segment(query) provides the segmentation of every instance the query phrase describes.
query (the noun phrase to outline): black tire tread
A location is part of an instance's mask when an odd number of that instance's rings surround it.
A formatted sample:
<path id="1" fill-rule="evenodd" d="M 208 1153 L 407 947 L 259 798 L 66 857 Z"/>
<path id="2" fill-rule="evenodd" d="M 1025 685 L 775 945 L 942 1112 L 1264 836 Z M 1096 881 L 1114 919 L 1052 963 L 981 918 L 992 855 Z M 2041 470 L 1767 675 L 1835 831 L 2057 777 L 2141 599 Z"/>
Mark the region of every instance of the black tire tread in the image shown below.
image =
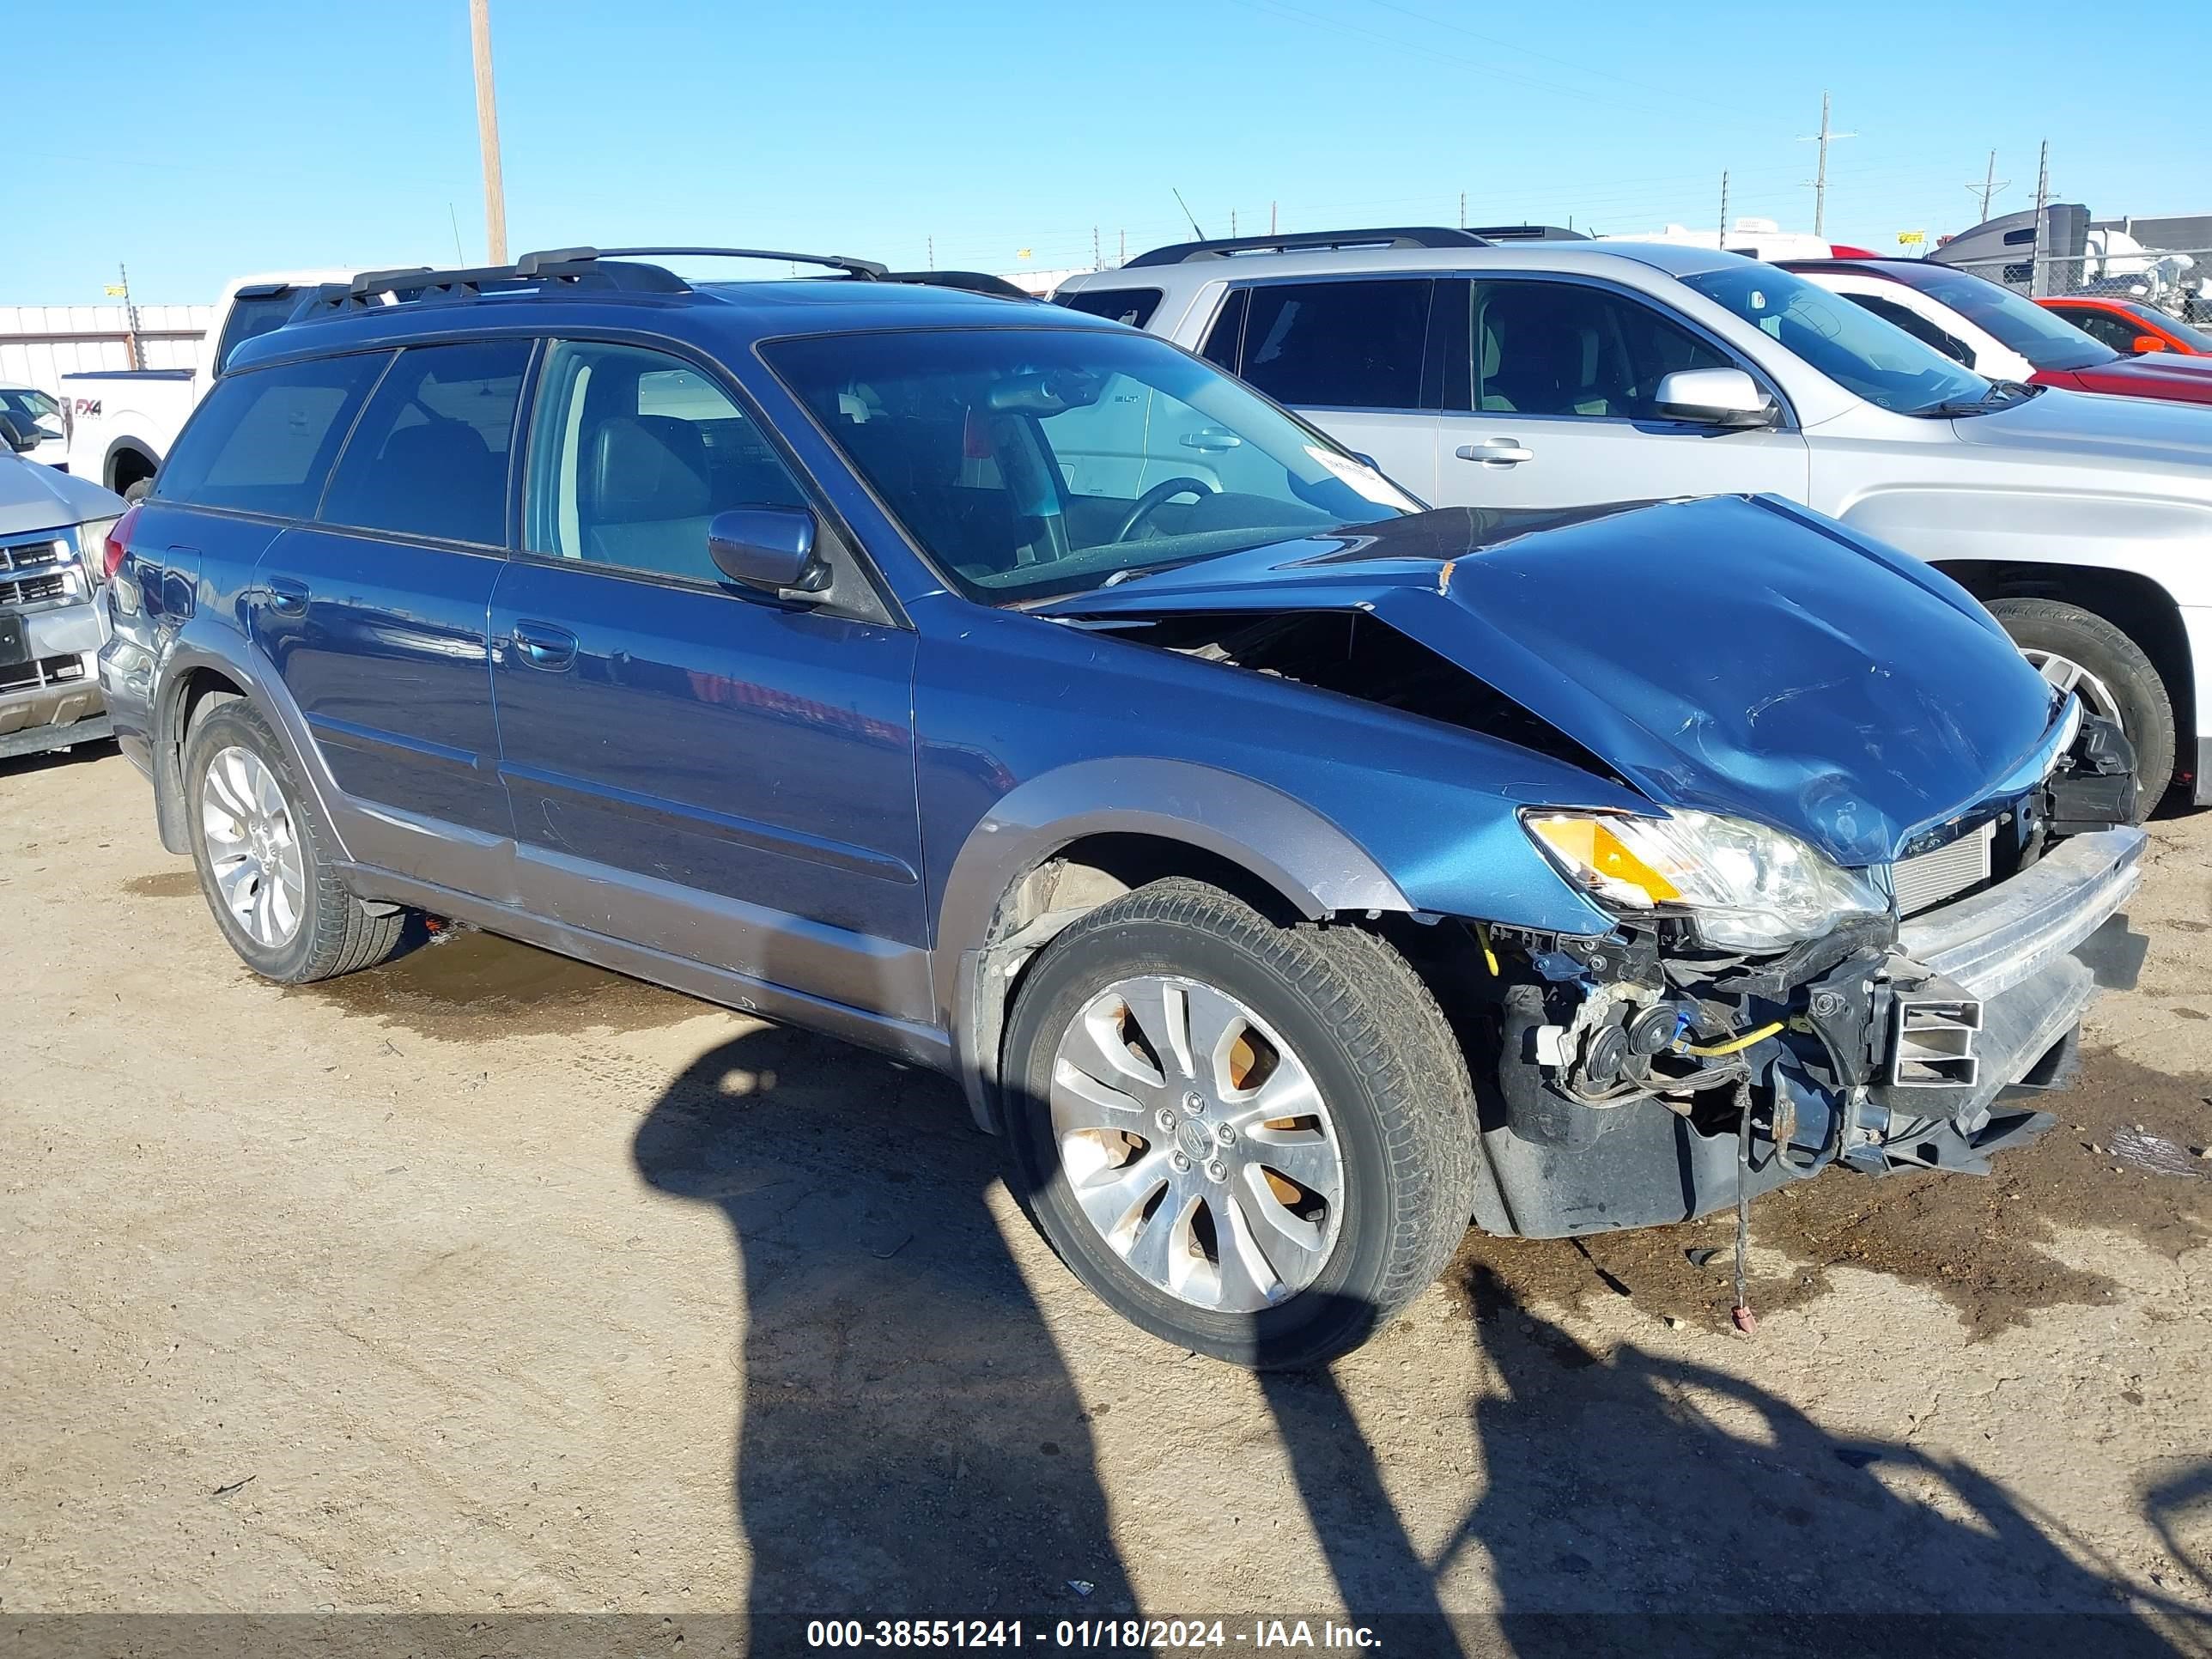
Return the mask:
<path id="1" fill-rule="evenodd" d="M 1277 926 L 1246 903 L 1210 884 L 1179 876 L 1154 881 L 1085 915 L 1056 936 L 1047 950 L 1065 949 L 1136 922 L 1163 923 L 1209 933 L 1243 950 L 1309 1002 L 1341 1040 L 1355 1065 L 1370 1079 L 1389 1168 L 1387 1196 L 1392 1206 L 1387 1268 L 1370 1294 L 1376 1328 L 1433 1284 L 1462 1238 L 1472 1211 L 1480 1152 L 1474 1091 L 1463 1052 L 1429 988 L 1400 952 L 1385 939 L 1352 923 L 1327 922 Z M 1318 1363 L 1342 1349 L 1340 1344 L 1307 1354 L 1283 1354 L 1269 1363 L 1290 1367 Z"/>
<path id="2" fill-rule="evenodd" d="M 251 702 L 235 696 L 212 694 L 197 708 L 187 739 L 185 774 L 195 845 L 198 844 L 197 807 L 189 801 L 204 759 L 203 744 L 212 742 L 221 725 L 238 726 L 278 778 L 295 815 L 312 843 L 310 891 L 302 921 L 310 931 L 311 945 L 295 963 L 279 973 L 246 958 L 257 972 L 287 983 L 309 983 L 359 971 L 387 962 L 400 948 L 410 914 L 401 908 L 379 915 L 349 890 L 333 872 L 337 853 L 312 794 L 299 781 L 288 753 L 264 718 Z"/>
<path id="3" fill-rule="evenodd" d="M 2177 759 L 2177 723 L 2172 694 L 2147 652 L 2124 629 L 2098 613 L 2063 601 L 2033 597 L 1993 599 L 1986 606 L 2020 644 L 2040 646 L 2055 632 L 2070 631 L 2107 654 L 2111 663 L 2094 665 L 2101 677 L 2114 684 L 2115 694 L 2139 705 L 2142 716 L 2127 734 L 2137 752 L 2141 813 L 2147 815 L 2171 784 Z M 2080 662 L 2079 650 L 2069 647 L 2065 653 Z"/>

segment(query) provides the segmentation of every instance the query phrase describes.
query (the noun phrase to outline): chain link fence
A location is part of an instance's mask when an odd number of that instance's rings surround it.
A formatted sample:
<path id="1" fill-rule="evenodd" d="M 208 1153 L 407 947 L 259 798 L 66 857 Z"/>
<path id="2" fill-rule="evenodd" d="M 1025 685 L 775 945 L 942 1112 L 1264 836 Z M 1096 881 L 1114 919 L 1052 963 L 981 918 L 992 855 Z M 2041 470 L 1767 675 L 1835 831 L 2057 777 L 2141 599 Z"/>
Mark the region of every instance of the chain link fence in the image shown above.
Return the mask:
<path id="1" fill-rule="evenodd" d="M 2097 297 L 2137 302 L 2191 324 L 2212 324 L 2212 247 L 2159 248 L 2142 246 L 2130 238 L 2093 230 L 2087 247 L 2079 253 L 2037 252 L 2032 246 L 1988 258 L 1960 258 L 1933 255 L 1939 262 L 1976 273 L 2033 297 Z"/>

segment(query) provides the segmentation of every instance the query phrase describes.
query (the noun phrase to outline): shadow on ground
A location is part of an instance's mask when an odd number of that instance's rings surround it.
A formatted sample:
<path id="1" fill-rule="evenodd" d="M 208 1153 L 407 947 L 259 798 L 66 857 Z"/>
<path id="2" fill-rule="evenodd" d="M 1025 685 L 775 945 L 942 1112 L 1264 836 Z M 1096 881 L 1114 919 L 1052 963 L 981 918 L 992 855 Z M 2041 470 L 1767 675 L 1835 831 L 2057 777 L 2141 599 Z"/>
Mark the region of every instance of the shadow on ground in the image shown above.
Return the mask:
<path id="1" fill-rule="evenodd" d="M 1267 1376 L 1262 1390 L 1293 1480 L 1280 1498 L 1302 1505 L 1346 1606 L 1402 1654 L 1771 1651 L 1916 1653 L 1938 1632 L 1948 1654 L 2196 1652 L 2207 1628 L 2177 1604 L 2143 1618 L 2121 1598 L 2115 1575 L 1972 1466 L 1894 1441 L 1840 1441 L 1779 1397 L 1724 1371 L 1622 1347 L 1588 1349 L 1479 1263 L 1468 1269 L 1469 1417 L 1483 1462 L 1479 1492 L 1440 1560 L 1415 1545 L 1389 1495 L 1422 1472 L 1388 1467 L 1333 1374 Z M 635 1138 L 636 1165 L 655 1188 L 722 1212 L 739 1255 L 730 1311 L 744 1350 L 732 1521 L 750 1556 L 750 1609 L 756 1641 L 823 1614 L 1099 1617 L 1133 1607 L 1081 1401 L 984 1202 L 1000 1162 L 949 1085 L 796 1031 L 763 1029 L 707 1053 L 655 1102 Z M 1271 1563 L 1222 1520 L 1224 1580 L 1266 1589 Z M 1490 1589 L 1481 1618 L 1452 1620 L 1437 1585 L 1453 1571 Z M 1166 1419 L 1177 1405 L 1176 1355 L 1162 1348 L 1158 1376 L 1135 1382 Z M 1264 1606 L 1145 1609 L 1156 1617 L 1317 1612 Z M 2203 1494 L 2176 1487 L 2166 1505 L 2184 1510 Z"/>

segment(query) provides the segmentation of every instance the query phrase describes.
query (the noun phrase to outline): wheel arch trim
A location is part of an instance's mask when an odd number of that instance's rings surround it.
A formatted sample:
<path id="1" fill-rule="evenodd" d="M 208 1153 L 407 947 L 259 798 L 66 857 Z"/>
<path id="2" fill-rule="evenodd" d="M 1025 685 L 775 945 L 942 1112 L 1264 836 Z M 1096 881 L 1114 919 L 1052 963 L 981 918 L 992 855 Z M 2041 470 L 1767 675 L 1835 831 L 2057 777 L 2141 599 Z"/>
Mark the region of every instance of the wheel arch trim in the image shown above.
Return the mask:
<path id="1" fill-rule="evenodd" d="M 1008 944 L 1022 919 L 1008 911 L 1024 881 L 1067 847 L 1097 836 L 1135 836 L 1182 846 L 1237 866 L 1310 921 L 1344 912 L 1408 912 L 1415 908 L 1381 866 L 1352 836 L 1309 805 L 1251 778 L 1197 763 L 1149 758 L 1082 761 L 1031 779 L 1002 797 L 967 836 L 950 870 L 937 912 L 932 970 L 939 1012 L 951 1033 L 958 1075 L 979 1126 L 996 1132 L 1000 1051 L 1014 964 L 1037 940 Z"/>

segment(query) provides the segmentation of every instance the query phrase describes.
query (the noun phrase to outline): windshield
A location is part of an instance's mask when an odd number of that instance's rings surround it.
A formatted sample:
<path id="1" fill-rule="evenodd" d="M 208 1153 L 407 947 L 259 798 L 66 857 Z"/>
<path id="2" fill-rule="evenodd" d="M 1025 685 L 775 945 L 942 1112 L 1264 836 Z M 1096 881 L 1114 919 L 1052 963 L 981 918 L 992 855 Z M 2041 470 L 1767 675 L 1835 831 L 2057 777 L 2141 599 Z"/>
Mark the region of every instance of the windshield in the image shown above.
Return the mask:
<path id="1" fill-rule="evenodd" d="M 1993 384 L 1844 297 L 1771 265 L 1734 264 L 1683 279 L 1686 284 L 1719 304 L 1854 393 L 1879 407 L 1916 416 L 1948 414 L 1990 398 Z"/>
<path id="2" fill-rule="evenodd" d="M 1097 587 L 1133 574 L 1419 511 L 1421 506 L 1381 475 L 1219 370 L 1146 336 L 1072 327 L 863 333 L 787 339 L 763 348 L 767 360 L 945 577 L 970 598 L 1003 606 Z"/>
<path id="3" fill-rule="evenodd" d="M 2037 371 L 2079 369 L 2113 360 L 2118 354 L 2051 311 L 2014 291 L 1971 272 L 1927 264 L 1913 272 L 1913 285 L 1957 312 L 2030 362 Z"/>

